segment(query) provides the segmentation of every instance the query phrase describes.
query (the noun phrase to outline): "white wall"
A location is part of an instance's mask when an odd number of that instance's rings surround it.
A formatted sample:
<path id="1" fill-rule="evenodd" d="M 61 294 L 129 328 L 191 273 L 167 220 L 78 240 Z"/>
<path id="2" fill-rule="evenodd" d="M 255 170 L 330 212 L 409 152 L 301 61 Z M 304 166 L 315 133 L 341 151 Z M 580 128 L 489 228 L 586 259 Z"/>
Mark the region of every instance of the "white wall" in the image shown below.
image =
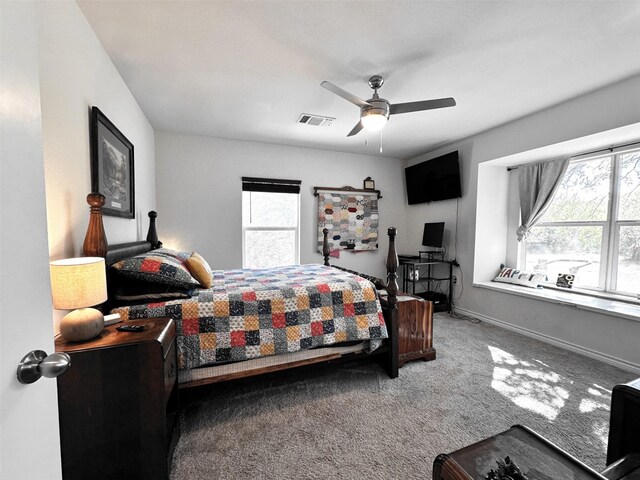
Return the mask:
<path id="1" fill-rule="evenodd" d="M 407 237 L 405 208 L 406 204 L 401 161 L 397 160 L 311 149 L 162 132 L 156 132 L 156 170 L 158 201 L 158 223 L 159 237 L 167 246 L 200 252 L 214 268 L 240 268 L 242 264 L 241 235 L 241 176 L 248 176 L 295 179 L 301 180 L 301 263 L 322 263 L 322 256 L 316 252 L 317 198 L 313 196 L 313 186 L 339 187 L 347 185 L 362 189 L 363 179 L 370 175 L 376 182 L 376 188 L 382 191 L 383 198 L 379 201 L 380 223 L 380 242 L 378 252 L 348 253 L 342 251 L 340 260 L 334 259 L 333 263 L 377 276 L 383 276 L 388 244 L 386 230 L 393 225 L 398 229 L 398 251 L 404 250 Z"/>
<path id="2" fill-rule="evenodd" d="M 38 53 L 37 10 L 35 2 L 0 2 L 1 63 L 0 108 L 2 120 L 0 126 L 0 301 L 0 479 L 60 479 L 61 475 L 56 387 L 55 380 L 43 379 L 31 385 L 21 385 L 16 378 L 17 363 L 31 349 L 41 349 L 50 354 L 53 350 L 52 313 L 49 282 L 40 102 L 40 92 L 38 80 Z"/>
<path id="3" fill-rule="evenodd" d="M 49 249 L 50 259 L 56 259 L 80 256 L 89 220 L 89 207 L 86 201 L 87 194 L 91 192 L 89 119 L 91 106 L 97 106 L 134 145 L 135 191 L 135 219 L 104 216 L 104 225 L 108 242 L 114 244 L 145 239 L 148 226 L 148 211 L 155 210 L 155 146 L 154 131 L 75 2 L 71 1 L 39 2 L 40 14 L 40 74 Z M 55 329 L 66 312 L 54 311 L 54 325 Z"/>
<path id="4" fill-rule="evenodd" d="M 489 280 L 497 270 L 500 263 L 506 262 L 507 224 L 509 209 L 505 203 L 509 197 L 509 181 L 504 162 L 482 165 L 487 162 L 509 156 L 517 163 L 527 156 L 520 153 L 538 149 L 551 156 L 566 153 L 561 147 L 579 148 L 580 142 L 570 142 L 574 139 L 584 138 L 583 149 L 593 149 L 602 132 L 619 132 L 640 138 L 640 128 L 636 127 L 640 119 L 640 75 L 627 80 L 464 140 L 407 162 L 411 164 L 456 149 L 460 150 L 462 159 L 463 193 L 459 208 L 458 249 L 456 253 L 464 280 L 464 291 L 455 304 L 468 311 L 569 344 L 589 349 L 615 362 L 619 359 L 640 369 L 640 351 L 637 347 L 640 336 L 640 322 L 587 312 L 573 308 L 474 287 L 473 280 Z M 441 220 L 451 224 L 455 221 L 455 208 L 435 206 L 408 207 L 410 213 L 417 210 L 421 216 Z M 456 295 L 462 291 L 457 287 Z"/>
<path id="5" fill-rule="evenodd" d="M 80 256 L 89 218 L 89 208 L 85 198 L 91 190 L 90 162 L 89 119 L 90 106 L 97 106 L 134 145 L 135 187 L 135 220 L 104 216 L 104 223 L 108 241 L 112 244 L 140 240 L 146 237 L 148 222 L 147 211 L 155 209 L 155 157 L 154 131 L 75 2 L 71 1 L 39 2 L 42 14 L 40 25 L 40 71 L 49 240 L 51 259 Z"/>

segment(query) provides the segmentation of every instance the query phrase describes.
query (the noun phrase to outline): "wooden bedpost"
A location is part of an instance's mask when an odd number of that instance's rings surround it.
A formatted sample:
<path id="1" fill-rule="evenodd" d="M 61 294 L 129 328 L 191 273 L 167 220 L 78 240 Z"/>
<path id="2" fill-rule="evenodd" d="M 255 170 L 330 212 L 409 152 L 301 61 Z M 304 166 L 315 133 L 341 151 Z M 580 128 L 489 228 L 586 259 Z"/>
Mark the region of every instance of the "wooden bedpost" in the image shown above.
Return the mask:
<path id="1" fill-rule="evenodd" d="M 388 228 L 389 244 L 388 253 L 386 262 L 387 278 L 387 292 L 388 312 L 387 325 L 390 341 L 390 355 L 388 367 L 389 371 L 388 373 L 391 378 L 396 378 L 398 375 L 398 344 L 397 295 L 399 289 L 397 279 L 398 259 L 395 244 L 395 238 L 398 230 L 395 227 Z"/>
<path id="2" fill-rule="evenodd" d="M 330 266 L 329 260 L 330 250 L 328 242 L 328 236 L 329 230 L 325 227 L 322 232 L 323 232 L 323 244 L 322 251 L 324 259 L 324 265 L 326 266 Z"/>
<path id="3" fill-rule="evenodd" d="M 163 243 L 159 242 L 156 228 L 156 224 L 157 212 L 155 211 L 149 211 L 148 215 L 150 219 L 149 227 L 147 235 L 146 240 L 151 243 L 152 249 L 156 249 L 161 247 Z"/>
<path id="4" fill-rule="evenodd" d="M 104 229 L 102 218 L 102 208 L 105 203 L 105 198 L 102 194 L 93 192 L 86 196 L 87 203 L 90 205 L 90 214 L 89 223 L 83 246 L 83 256 L 106 257 L 108 246 L 106 235 Z"/>
<path id="5" fill-rule="evenodd" d="M 399 289 L 397 281 L 398 258 L 397 256 L 395 244 L 395 238 L 398 230 L 394 227 L 388 228 L 389 244 L 388 253 L 386 262 L 387 276 L 387 291 L 389 298 L 389 303 L 396 309 L 397 300 L 397 294 Z"/>

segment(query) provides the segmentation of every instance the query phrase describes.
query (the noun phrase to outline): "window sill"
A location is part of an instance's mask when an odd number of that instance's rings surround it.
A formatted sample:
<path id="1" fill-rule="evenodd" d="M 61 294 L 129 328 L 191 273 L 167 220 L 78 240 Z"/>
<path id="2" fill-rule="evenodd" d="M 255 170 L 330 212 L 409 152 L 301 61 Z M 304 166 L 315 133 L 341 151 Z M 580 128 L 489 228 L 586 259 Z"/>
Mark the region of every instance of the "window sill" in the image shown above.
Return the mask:
<path id="1" fill-rule="evenodd" d="M 522 286 L 486 281 L 488 282 L 475 282 L 473 286 L 531 298 L 576 308 L 582 309 L 613 316 L 626 318 L 631 320 L 640 321 L 640 304 L 624 302 L 580 294 L 567 291 L 561 291 L 553 289 L 537 288 L 536 289 Z"/>

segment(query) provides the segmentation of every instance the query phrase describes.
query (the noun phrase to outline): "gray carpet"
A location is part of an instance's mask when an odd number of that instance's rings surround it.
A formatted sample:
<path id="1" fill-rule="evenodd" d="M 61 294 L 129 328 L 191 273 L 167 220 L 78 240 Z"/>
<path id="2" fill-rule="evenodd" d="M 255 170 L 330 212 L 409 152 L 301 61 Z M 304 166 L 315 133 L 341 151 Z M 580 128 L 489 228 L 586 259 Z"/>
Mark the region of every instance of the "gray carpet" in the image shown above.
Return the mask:
<path id="1" fill-rule="evenodd" d="M 202 389 L 182 397 L 181 437 L 176 449 L 171 475 L 171 480 L 226 479 L 308 479 L 313 478 L 366 479 L 430 479 L 433 461 L 437 454 L 449 452 L 519 424 L 528 426 L 597 470 L 604 468 L 609 417 L 610 391 L 615 384 L 627 382 L 635 378 L 633 374 L 484 323 L 476 324 L 438 313 L 434 323 L 434 346 L 437 350 L 437 360 L 430 362 L 417 361 L 405 364 L 398 379 L 390 380 L 375 362 L 360 362 L 304 368 Z"/>

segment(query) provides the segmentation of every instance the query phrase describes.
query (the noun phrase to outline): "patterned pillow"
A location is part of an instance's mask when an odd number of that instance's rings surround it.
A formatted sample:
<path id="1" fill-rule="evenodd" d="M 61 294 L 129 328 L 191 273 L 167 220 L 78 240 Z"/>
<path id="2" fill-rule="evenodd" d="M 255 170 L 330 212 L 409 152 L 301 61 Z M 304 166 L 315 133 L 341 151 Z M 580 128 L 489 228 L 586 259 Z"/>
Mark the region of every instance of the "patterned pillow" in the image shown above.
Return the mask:
<path id="1" fill-rule="evenodd" d="M 538 273 L 533 273 L 507 267 L 502 269 L 498 275 L 494 280 L 496 282 L 515 284 L 535 288 L 537 288 L 542 281 L 546 278 L 546 275 Z"/>
<path id="2" fill-rule="evenodd" d="M 200 285 L 190 274 L 183 261 L 168 254 L 161 249 L 138 255 L 117 262 L 110 267 L 119 273 L 118 274 L 126 278 L 187 289 L 195 288 Z"/>

